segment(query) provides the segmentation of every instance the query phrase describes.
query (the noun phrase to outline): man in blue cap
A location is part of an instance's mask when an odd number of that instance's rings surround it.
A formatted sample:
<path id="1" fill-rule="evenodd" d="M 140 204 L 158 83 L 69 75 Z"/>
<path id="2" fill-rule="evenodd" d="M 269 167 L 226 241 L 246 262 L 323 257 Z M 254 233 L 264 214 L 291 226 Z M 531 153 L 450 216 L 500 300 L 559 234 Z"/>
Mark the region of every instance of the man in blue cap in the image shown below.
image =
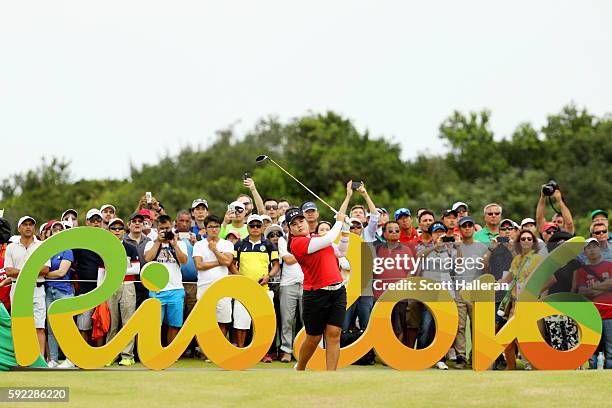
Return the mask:
<path id="1" fill-rule="evenodd" d="M 416 243 L 418 239 L 418 234 L 416 229 L 412 225 L 412 219 L 410 210 L 407 208 L 401 208 L 396 210 L 394 214 L 395 221 L 397 221 L 400 227 L 400 239 L 399 239 L 401 243 Z"/>

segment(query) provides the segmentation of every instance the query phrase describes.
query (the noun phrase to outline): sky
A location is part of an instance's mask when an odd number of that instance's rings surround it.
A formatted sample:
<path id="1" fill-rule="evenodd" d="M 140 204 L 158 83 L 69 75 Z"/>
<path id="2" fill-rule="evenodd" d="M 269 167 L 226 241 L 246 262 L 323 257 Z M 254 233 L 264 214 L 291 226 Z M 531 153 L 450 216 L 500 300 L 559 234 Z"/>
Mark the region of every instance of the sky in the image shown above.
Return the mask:
<path id="1" fill-rule="evenodd" d="M 231 1 L 39 1 L 15 2 L 0 0 L 0 179 L 36 167 L 42 157 L 61 157 L 71 161 L 72 178 L 128 178 L 130 164 L 154 163 L 167 153 L 173 154 L 186 146 L 207 146 L 218 130 L 233 126 L 239 136 L 252 129 L 259 119 L 273 115 L 284 121 L 313 112 L 336 111 L 354 122 L 358 129 L 401 143 L 405 160 L 419 153 L 442 153 L 446 148 L 438 137 L 438 125 L 455 110 L 466 112 L 484 109 L 492 110 L 491 126 L 498 138 L 509 136 L 522 121 L 542 127 L 548 115 L 555 114 L 571 101 L 599 116 L 612 111 L 612 1 L 434 1 L 430 2 L 337 0 L 298 2 L 269 0 Z"/>

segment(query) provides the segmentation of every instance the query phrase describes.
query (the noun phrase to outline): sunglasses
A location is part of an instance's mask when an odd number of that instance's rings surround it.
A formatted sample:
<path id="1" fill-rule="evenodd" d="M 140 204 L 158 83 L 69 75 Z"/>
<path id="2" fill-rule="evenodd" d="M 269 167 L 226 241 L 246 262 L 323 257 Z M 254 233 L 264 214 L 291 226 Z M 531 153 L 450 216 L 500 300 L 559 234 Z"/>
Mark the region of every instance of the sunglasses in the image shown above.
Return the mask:
<path id="1" fill-rule="evenodd" d="M 489 216 L 498 216 L 502 213 L 500 212 L 487 212 L 486 215 Z"/>
<path id="2" fill-rule="evenodd" d="M 400 230 L 398 229 L 394 229 L 392 230 L 387 230 L 387 233 L 392 234 L 400 233 Z"/>
<path id="3" fill-rule="evenodd" d="M 279 232 L 273 232 L 268 235 L 268 237 L 274 238 L 272 237 L 279 237 L 279 238 L 283 235 Z"/>
<path id="4" fill-rule="evenodd" d="M 101 218 L 97 216 L 95 217 L 91 217 L 89 221 L 93 223 L 100 223 L 102 222 L 102 218 Z"/>
<path id="5" fill-rule="evenodd" d="M 473 228 L 475 224 L 467 222 L 463 224 L 459 227 L 462 228 Z"/>
<path id="6" fill-rule="evenodd" d="M 550 228 L 552 229 L 545 230 L 545 233 L 549 234 L 553 234 L 559 230 L 555 228 Z"/>
<path id="7" fill-rule="evenodd" d="M 278 205 L 266 205 L 265 208 L 267 210 L 276 210 L 278 209 Z"/>
<path id="8" fill-rule="evenodd" d="M 595 235 L 602 235 L 607 233 L 607 231 L 605 230 L 601 230 L 597 231 L 593 231 L 592 234 Z"/>
<path id="9" fill-rule="evenodd" d="M 510 227 L 504 227 L 500 228 L 500 231 L 513 231 L 514 228 Z"/>
<path id="10" fill-rule="evenodd" d="M 533 241 L 532 237 L 522 237 L 521 236 L 520 241 L 529 241 L 529 242 Z"/>
<path id="11" fill-rule="evenodd" d="M 124 227 L 119 226 L 117 227 L 110 227 L 109 229 L 113 231 L 120 231 L 124 230 Z"/>
<path id="12" fill-rule="evenodd" d="M 59 227 L 55 227 L 57 228 L 53 228 L 52 231 L 54 233 L 63 231 L 63 228 Z"/>
<path id="13" fill-rule="evenodd" d="M 235 212 L 239 214 L 244 212 L 245 210 L 239 207 L 237 207 L 236 209 L 235 207 Z"/>
<path id="14" fill-rule="evenodd" d="M 351 230 L 356 229 L 361 229 L 364 227 L 357 225 L 351 225 L 350 228 Z"/>
<path id="15" fill-rule="evenodd" d="M 248 224 L 248 227 L 253 228 L 262 228 L 262 224 L 260 223 L 251 223 L 253 224 Z"/>

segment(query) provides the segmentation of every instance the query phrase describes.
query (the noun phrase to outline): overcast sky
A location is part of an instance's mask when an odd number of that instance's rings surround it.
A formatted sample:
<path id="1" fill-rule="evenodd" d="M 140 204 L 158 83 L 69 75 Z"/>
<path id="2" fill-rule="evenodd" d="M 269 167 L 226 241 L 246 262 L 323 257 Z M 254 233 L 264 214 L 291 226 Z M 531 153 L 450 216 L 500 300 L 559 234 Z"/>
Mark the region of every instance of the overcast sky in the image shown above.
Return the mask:
<path id="1" fill-rule="evenodd" d="M 334 110 L 353 120 L 358 128 L 402 143 L 405 159 L 425 150 L 434 153 L 445 151 L 437 127 L 454 110 L 492 109 L 492 127 L 498 137 L 507 136 L 524 120 L 539 126 L 571 100 L 599 116 L 612 110 L 612 1 L 440 1 L 434 2 L 329 0 L 301 2 L 262 0 L 236 1 L 17 1 L 0 0 L 0 114 L 1 178 L 36 166 L 41 156 L 62 156 L 72 160 L 73 178 L 127 177 L 130 163 L 153 163 L 167 151 L 175 154 L 184 145 L 208 144 L 216 131 L 234 123 L 238 134 L 244 134 L 260 118 L 273 114 L 285 120 L 311 112 Z"/>

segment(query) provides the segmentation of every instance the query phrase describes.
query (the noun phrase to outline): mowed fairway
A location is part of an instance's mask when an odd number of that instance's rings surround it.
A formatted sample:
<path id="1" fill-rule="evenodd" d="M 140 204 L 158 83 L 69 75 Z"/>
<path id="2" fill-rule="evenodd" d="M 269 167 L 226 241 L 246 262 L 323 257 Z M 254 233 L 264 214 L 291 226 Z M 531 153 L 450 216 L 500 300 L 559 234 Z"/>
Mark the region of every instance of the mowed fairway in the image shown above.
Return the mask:
<path id="1" fill-rule="evenodd" d="M 255 368 L 241 372 L 230 372 L 217 369 L 213 364 L 195 360 L 183 359 L 170 369 L 158 373 L 137 368 L 88 371 L 81 370 L 34 372 L 12 372 L 0 374 L 1 386 L 70 386 L 70 403 L 53 403 L 19 404 L 14 406 L 42 406 L 117 407 L 146 408 L 184 406 L 190 407 L 213 406 L 319 407 L 438 406 L 537 406 L 546 407 L 561 406 L 600 407 L 612 404 L 612 370 L 548 371 L 490 371 L 478 373 L 470 370 L 399 372 L 380 365 L 369 367 L 354 366 L 334 373 L 320 372 L 294 372 L 291 365 L 278 363 L 258 364 Z"/>

